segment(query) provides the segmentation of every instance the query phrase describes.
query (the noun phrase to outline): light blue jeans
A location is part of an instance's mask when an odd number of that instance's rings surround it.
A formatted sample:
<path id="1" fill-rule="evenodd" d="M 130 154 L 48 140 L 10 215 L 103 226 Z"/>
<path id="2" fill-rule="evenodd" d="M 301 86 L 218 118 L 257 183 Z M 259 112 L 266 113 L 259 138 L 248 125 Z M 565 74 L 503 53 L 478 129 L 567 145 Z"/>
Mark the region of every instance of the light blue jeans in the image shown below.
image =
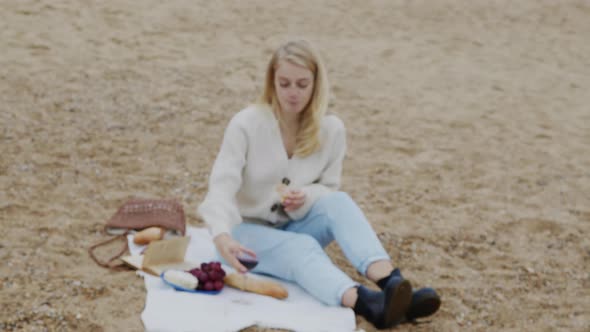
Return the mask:
<path id="1" fill-rule="evenodd" d="M 340 306 L 343 294 L 347 289 L 359 285 L 333 264 L 323 248 L 335 240 L 349 261 L 364 276 L 369 265 L 376 261 L 390 259 L 363 213 L 349 195 L 343 192 L 334 192 L 319 199 L 302 219 L 291 221 L 279 228 L 253 223 L 243 222 L 232 229 L 233 238 L 257 254 L 259 263 L 252 271 L 294 282 L 323 303 L 333 306 Z"/>

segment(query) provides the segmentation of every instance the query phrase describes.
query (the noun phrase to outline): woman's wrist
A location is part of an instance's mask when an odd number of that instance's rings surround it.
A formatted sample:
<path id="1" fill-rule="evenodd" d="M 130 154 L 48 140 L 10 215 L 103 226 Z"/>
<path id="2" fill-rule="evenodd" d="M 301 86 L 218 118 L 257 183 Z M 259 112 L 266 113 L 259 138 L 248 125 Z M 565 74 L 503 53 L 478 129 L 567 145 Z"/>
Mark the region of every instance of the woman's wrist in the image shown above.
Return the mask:
<path id="1" fill-rule="evenodd" d="M 226 231 L 215 236 L 213 240 L 216 245 L 226 242 L 229 240 L 231 240 L 231 236 Z"/>

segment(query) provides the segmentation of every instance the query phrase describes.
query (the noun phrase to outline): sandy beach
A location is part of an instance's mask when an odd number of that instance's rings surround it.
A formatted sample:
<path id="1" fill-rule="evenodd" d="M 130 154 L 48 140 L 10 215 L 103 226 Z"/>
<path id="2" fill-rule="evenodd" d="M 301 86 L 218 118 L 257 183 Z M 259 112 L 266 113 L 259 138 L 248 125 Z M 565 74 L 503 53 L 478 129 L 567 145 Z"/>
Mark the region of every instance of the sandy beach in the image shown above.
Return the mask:
<path id="1" fill-rule="evenodd" d="M 444 301 L 439 313 L 419 325 L 403 324 L 394 331 L 590 331 L 590 1 L 541 1 L 307 1 L 130 1 L 2 0 L 0 6 L 0 331 L 144 331 L 140 317 L 146 296 L 143 281 L 132 272 L 113 272 L 97 266 L 86 252 L 90 245 L 107 238 L 101 231 L 107 219 L 130 197 L 177 198 L 183 205 L 189 225 L 204 226 L 194 210 L 207 191 L 207 179 L 229 118 L 258 97 L 268 59 L 275 47 L 292 38 L 305 37 L 314 43 L 326 60 L 333 94 L 330 109 L 340 115 L 347 128 L 348 152 L 344 167 L 342 189 L 350 194 L 362 208 L 394 262 L 415 287 L 434 286 Z M 334 243 L 327 249 L 335 262 L 357 281 L 372 285 L 352 268 Z M 374 332 L 372 325 L 357 317 L 358 328 Z M 276 331 L 252 326 L 246 332 Z"/>

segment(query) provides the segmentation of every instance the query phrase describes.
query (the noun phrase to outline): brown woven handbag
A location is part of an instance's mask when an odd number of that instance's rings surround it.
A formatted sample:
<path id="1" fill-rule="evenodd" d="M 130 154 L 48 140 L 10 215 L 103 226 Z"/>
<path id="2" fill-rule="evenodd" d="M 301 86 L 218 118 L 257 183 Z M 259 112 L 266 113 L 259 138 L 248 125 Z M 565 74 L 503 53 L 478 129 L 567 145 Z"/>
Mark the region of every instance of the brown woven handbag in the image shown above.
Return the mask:
<path id="1" fill-rule="evenodd" d="M 146 199 L 134 198 L 124 203 L 112 217 L 107 222 L 104 229 L 104 234 L 117 235 L 107 240 L 100 242 L 91 246 L 88 251 L 91 258 L 99 265 L 103 267 L 118 270 L 124 269 L 124 264 L 114 264 L 113 262 L 119 258 L 128 251 L 127 236 L 130 232 L 137 231 L 150 227 L 156 226 L 179 235 L 185 235 L 186 223 L 184 211 L 182 205 L 175 200 L 155 199 Z M 120 251 L 106 261 L 101 261 L 95 254 L 94 249 L 118 240 L 124 240 L 124 245 Z"/>

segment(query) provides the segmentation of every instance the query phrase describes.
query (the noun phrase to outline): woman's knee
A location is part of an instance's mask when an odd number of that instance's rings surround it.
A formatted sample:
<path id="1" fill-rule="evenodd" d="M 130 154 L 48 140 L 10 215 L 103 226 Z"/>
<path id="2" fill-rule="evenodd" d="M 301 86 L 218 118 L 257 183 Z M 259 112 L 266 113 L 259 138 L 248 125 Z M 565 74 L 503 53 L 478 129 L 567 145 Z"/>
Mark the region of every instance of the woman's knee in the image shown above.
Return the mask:
<path id="1" fill-rule="evenodd" d="M 352 202 L 352 198 L 350 197 L 348 193 L 341 191 L 334 191 L 326 196 L 326 198 L 337 202 L 344 203 L 344 202 L 348 203 Z"/>
<path id="2" fill-rule="evenodd" d="M 329 194 L 322 198 L 318 202 L 318 212 L 326 217 L 327 221 L 331 222 L 342 217 L 342 212 L 351 210 L 351 208 L 356 209 L 356 204 L 352 198 L 345 192 L 340 191 L 336 191 Z"/>
<path id="3" fill-rule="evenodd" d="M 350 196 L 345 192 L 340 191 L 336 191 L 330 193 L 319 199 L 317 203 L 318 207 L 325 213 L 329 212 L 342 207 L 349 204 L 354 204 L 354 202 Z"/>

